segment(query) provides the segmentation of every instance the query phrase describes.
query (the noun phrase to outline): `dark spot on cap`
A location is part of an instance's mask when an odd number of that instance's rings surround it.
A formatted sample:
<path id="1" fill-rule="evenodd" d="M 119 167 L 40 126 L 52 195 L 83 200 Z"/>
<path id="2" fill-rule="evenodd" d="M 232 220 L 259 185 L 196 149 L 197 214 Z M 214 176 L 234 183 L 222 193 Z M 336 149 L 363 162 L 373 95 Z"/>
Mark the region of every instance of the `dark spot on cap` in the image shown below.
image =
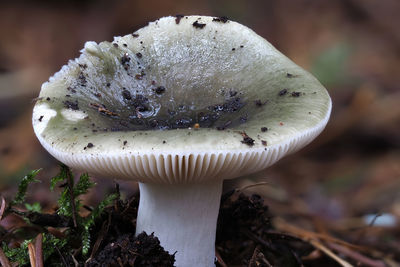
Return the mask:
<path id="1" fill-rule="evenodd" d="M 164 86 L 160 86 L 155 89 L 155 93 L 159 95 L 163 94 L 165 91 L 166 90 Z"/>
<path id="2" fill-rule="evenodd" d="M 240 48 L 244 48 L 244 46 L 242 45 L 240 45 Z"/>
<path id="3" fill-rule="evenodd" d="M 232 47 L 232 51 L 235 51 L 237 49 L 233 48 Z"/>
<path id="4" fill-rule="evenodd" d="M 87 67 L 87 64 L 79 64 L 79 68 L 80 67 L 84 69 L 88 68 Z"/>
<path id="5" fill-rule="evenodd" d="M 113 46 L 116 48 L 118 48 L 118 44 L 117 43 L 113 43 Z"/>
<path id="6" fill-rule="evenodd" d="M 132 32 L 132 36 L 135 38 L 139 37 L 139 34 L 133 33 Z"/>
<path id="7" fill-rule="evenodd" d="M 81 86 L 85 87 L 87 83 L 86 77 L 85 77 L 83 72 L 80 72 L 79 77 L 78 75 L 78 79 L 79 81 Z"/>
<path id="8" fill-rule="evenodd" d="M 47 97 L 46 100 L 49 101 L 50 101 L 50 97 Z"/>
<path id="9" fill-rule="evenodd" d="M 167 141 L 163 140 L 163 144 L 167 143 L 165 142 Z"/>
<path id="10" fill-rule="evenodd" d="M 94 145 L 92 143 L 88 143 L 87 146 L 87 148 L 92 148 Z"/>
<path id="11" fill-rule="evenodd" d="M 77 130 L 77 127 L 74 127 L 73 130 Z"/>
<path id="12" fill-rule="evenodd" d="M 140 53 L 136 53 L 136 55 L 138 58 L 142 58 L 142 54 L 139 52 Z"/>
<path id="13" fill-rule="evenodd" d="M 268 130 L 268 128 L 266 127 L 261 127 L 261 132 L 267 132 Z"/>
<path id="14" fill-rule="evenodd" d="M 266 104 L 268 101 L 264 101 L 263 103 L 260 99 L 256 100 L 254 102 L 257 107 L 260 107 Z"/>
<path id="15" fill-rule="evenodd" d="M 123 44 L 124 47 L 127 47 L 127 44 Z"/>
<path id="16" fill-rule="evenodd" d="M 73 87 L 69 86 L 68 88 L 67 86 L 67 90 L 71 92 L 72 93 L 76 93 L 76 91 Z"/>
<path id="17" fill-rule="evenodd" d="M 107 87 L 111 87 L 109 86 L 112 84 L 108 83 L 106 85 Z"/>
<path id="18" fill-rule="evenodd" d="M 127 142 L 126 139 L 123 143 L 124 147 L 127 143 Z"/>
<path id="19" fill-rule="evenodd" d="M 211 21 L 216 22 L 220 22 L 224 23 L 228 22 L 229 19 L 225 16 L 220 16 L 222 17 L 217 17 L 213 18 L 213 20 Z"/>
<path id="20" fill-rule="evenodd" d="M 207 24 L 200 23 L 197 21 L 196 21 L 191 25 L 194 25 L 192 26 L 196 28 L 203 29 L 206 25 Z"/>
<path id="21" fill-rule="evenodd" d="M 179 24 L 181 20 L 184 16 L 185 15 L 178 14 L 174 16 L 176 17 L 175 20 L 176 24 Z"/>
<path id="22" fill-rule="evenodd" d="M 238 92 L 236 91 L 229 91 L 230 98 L 231 97 L 232 97 L 236 96 Z"/>
<path id="23" fill-rule="evenodd" d="M 288 90 L 286 89 L 282 89 L 284 90 L 279 91 L 278 95 L 281 96 L 283 96 L 287 94 Z"/>
<path id="24" fill-rule="evenodd" d="M 41 122 L 44 116 L 42 116 L 44 115 L 40 116 L 38 120 Z"/>
<path id="25" fill-rule="evenodd" d="M 125 98 L 123 99 L 130 100 L 132 99 L 130 92 L 128 90 L 124 89 L 122 92 L 122 96 Z"/>
<path id="26" fill-rule="evenodd" d="M 65 107 L 69 109 L 75 110 L 79 110 L 78 102 L 77 100 L 73 101 L 72 101 L 67 100 L 63 102 Z"/>

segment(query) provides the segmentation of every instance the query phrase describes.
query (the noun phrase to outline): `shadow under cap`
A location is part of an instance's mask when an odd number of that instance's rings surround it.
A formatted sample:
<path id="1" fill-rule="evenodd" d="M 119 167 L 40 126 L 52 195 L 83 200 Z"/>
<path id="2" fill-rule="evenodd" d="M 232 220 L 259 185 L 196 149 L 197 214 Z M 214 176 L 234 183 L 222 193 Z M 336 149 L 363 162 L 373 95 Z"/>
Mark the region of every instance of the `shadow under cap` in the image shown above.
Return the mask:
<path id="1" fill-rule="evenodd" d="M 201 182 L 214 179 L 231 179 L 266 168 L 287 154 L 296 151 L 310 142 L 323 130 L 329 118 L 331 107 L 331 101 L 324 87 L 313 77 L 284 56 L 265 40 L 246 27 L 233 21 L 221 22 L 211 17 L 189 16 L 180 19 L 178 24 L 175 17 L 166 17 L 154 22 L 132 34 L 115 38 L 113 42 L 87 42 L 80 57 L 70 62 L 44 84 L 34 109 L 33 118 L 34 130 L 43 146 L 55 157 L 69 166 L 91 172 L 154 183 L 178 183 Z M 244 136 L 250 137 L 255 143 L 244 143 Z M 212 114 L 213 119 L 203 120 L 204 116 Z"/>

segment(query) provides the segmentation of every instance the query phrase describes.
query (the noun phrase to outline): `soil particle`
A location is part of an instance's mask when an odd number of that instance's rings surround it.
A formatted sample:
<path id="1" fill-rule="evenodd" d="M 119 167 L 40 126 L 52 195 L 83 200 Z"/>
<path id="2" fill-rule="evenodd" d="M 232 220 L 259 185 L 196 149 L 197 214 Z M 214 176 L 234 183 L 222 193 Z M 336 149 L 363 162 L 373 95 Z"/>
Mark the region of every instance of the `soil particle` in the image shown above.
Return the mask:
<path id="1" fill-rule="evenodd" d="M 94 145 L 92 143 L 88 143 L 87 148 L 92 148 Z"/>
<path id="2" fill-rule="evenodd" d="M 107 83 L 106 86 L 109 87 L 112 85 L 109 83 Z"/>
<path id="3" fill-rule="evenodd" d="M 283 90 L 279 91 L 278 95 L 281 96 L 283 96 L 287 94 L 288 90 L 286 89 L 281 89 Z"/>
<path id="4" fill-rule="evenodd" d="M 125 53 L 121 58 L 121 63 L 126 71 L 129 67 L 130 66 L 129 63 L 131 59 L 132 58 L 130 58 L 128 53 Z"/>
<path id="5" fill-rule="evenodd" d="M 261 132 L 267 132 L 268 130 L 268 128 L 266 127 L 261 127 Z"/>
<path id="6" fill-rule="evenodd" d="M 255 140 L 250 137 L 244 132 L 240 132 L 241 136 L 242 134 L 243 140 L 242 139 L 241 143 L 245 144 L 249 146 L 253 146 L 255 141 Z"/>
<path id="7" fill-rule="evenodd" d="M 143 74 L 136 74 L 135 77 L 135 79 L 140 80 L 144 79 L 143 78 Z"/>
<path id="8" fill-rule="evenodd" d="M 302 94 L 299 92 L 292 92 L 291 95 L 293 97 L 298 97 Z"/>
<path id="9" fill-rule="evenodd" d="M 139 34 L 133 33 L 132 32 L 132 37 L 136 38 L 139 37 Z"/>
<path id="10" fill-rule="evenodd" d="M 126 139 L 123 143 L 124 147 L 127 143 L 127 142 Z"/>
<path id="11" fill-rule="evenodd" d="M 44 116 L 42 116 L 44 115 L 40 116 L 38 120 L 41 122 Z"/>
<path id="12" fill-rule="evenodd" d="M 50 97 L 47 97 L 46 100 L 49 101 L 51 100 Z"/>
<path id="13" fill-rule="evenodd" d="M 139 58 L 142 58 L 142 54 L 139 52 L 137 54 L 136 52 L 136 56 Z"/>
<path id="14" fill-rule="evenodd" d="M 132 105 L 136 108 L 134 109 L 140 112 L 148 111 L 149 110 L 148 103 L 148 98 L 140 94 L 137 94 L 132 100 Z"/>
<path id="15" fill-rule="evenodd" d="M 106 245 L 104 249 L 94 258 L 88 262 L 87 267 L 108 266 L 147 266 L 172 267 L 175 261 L 174 255 L 171 255 L 162 248 L 159 239 L 153 235 L 155 234 L 147 235 L 144 231 L 136 237 L 133 233 L 120 236 L 117 240 Z"/>
<path id="16" fill-rule="evenodd" d="M 113 43 L 113 46 L 116 48 L 118 48 L 118 44 L 117 43 Z"/>
<path id="17" fill-rule="evenodd" d="M 93 108 L 97 109 L 97 111 L 104 115 L 111 116 L 118 116 L 120 115 L 116 113 L 109 110 L 103 105 L 102 105 L 95 103 L 89 103 L 89 106 Z"/>
<path id="18" fill-rule="evenodd" d="M 203 29 L 206 25 L 207 24 L 200 23 L 197 21 L 196 21 L 191 25 L 194 25 L 192 26 L 196 28 Z"/>
<path id="19" fill-rule="evenodd" d="M 181 20 L 184 16 L 185 15 L 178 14 L 174 16 L 176 17 L 175 20 L 176 24 L 179 24 Z"/>
<path id="20" fill-rule="evenodd" d="M 69 109 L 75 110 L 79 110 L 78 102 L 77 100 L 73 101 L 72 101 L 67 100 L 63 102 L 64 106 Z"/>
<path id="21" fill-rule="evenodd" d="M 229 19 L 225 16 L 220 16 L 222 17 L 217 17 L 213 18 L 213 20 L 211 21 L 216 22 L 220 22 L 224 23 L 228 22 Z"/>
<path id="22" fill-rule="evenodd" d="M 263 140 L 261 140 L 262 145 L 267 146 L 267 141 Z"/>

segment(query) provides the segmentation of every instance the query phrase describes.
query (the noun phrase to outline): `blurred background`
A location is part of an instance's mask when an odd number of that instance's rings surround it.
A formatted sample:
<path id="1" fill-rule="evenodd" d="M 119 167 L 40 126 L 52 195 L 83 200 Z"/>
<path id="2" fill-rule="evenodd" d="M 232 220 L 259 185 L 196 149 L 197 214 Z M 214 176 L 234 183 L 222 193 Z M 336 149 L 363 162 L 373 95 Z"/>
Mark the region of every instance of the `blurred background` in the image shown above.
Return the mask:
<path id="1" fill-rule="evenodd" d="M 342 0 L 330 1 L 308 0 L 256 0 L 252 1 L 230 0 L 217 1 L 213 0 L 148 0 L 144 1 L 46 0 L 1 0 L 0 8 L 0 194 L 7 197 L 15 192 L 17 183 L 29 170 L 43 168 L 39 178 L 44 181 L 40 184 L 34 184 L 29 194 L 29 201 L 38 201 L 44 209 L 54 208 L 56 195 L 48 194 L 48 180 L 58 172 L 58 163 L 41 147 L 33 133 L 31 122 L 32 100 L 38 95 L 41 84 L 71 59 L 79 56 L 79 51 L 86 41 L 111 41 L 113 36 L 131 33 L 148 22 L 163 16 L 176 14 L 224 16 L 250 27 L 299 65 L 313 73 L 327 88 L 333 100 L 333 111 L 330 122 L 321 136 L 307 148 L 282 160 L 278 164 L 255 176 L 227 183 L 226 188 L 233 187 L 262 194 L 272 213 L 278 217 L 293 219 L 304 227 L 326 230 L 348 235 L 356 242 L 367 231 L 367 243 L 395 248 L 400 255 L 400 15 L 400 0 Z M 113 181 L 106 179 L 97 179 L 98 185 L 87 197 L 87 203 L 97 203 L 104 193 L 113 189 Z M 127 196 L 137 188 L 133 182 L 121 182 L 121 187 Z M 374 217 L 374 227 L 368 226 Z M 259 185 L 246 187 L 255 183 Z"/>

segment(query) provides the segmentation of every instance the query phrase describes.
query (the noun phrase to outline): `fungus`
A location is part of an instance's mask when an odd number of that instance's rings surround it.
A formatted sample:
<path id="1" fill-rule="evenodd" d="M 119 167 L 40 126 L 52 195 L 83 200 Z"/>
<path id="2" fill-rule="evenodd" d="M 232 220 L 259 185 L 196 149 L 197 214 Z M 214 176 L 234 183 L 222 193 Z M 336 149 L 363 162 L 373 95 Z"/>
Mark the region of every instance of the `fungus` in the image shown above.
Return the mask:
<path id="1" fill-rule="evenodd" d="M 114 38 L 114 42 L 87 42 L 79 58 L 71 61 L 43 85 L 33 111 L 33 128 L 40 142 L 54 157 L 73 168 L 116 178 L 131 179 L 139 182 L 140 198 L 136 232 L 155 233 L 164 248 L 176 256 L 176 266 L 213 266 L 215 257 L 215 233 L 223 180 L 236 178 L 265 169 L 289 153 L 295 152 L 313 140 L 324 128 L 330 115 L 331 101 L 327 92 L 318 81 L 279 52 L 268 42 L 248 28 L 235 22 L 219 23 L 212 17 L 189 16 L 177 22 L 176 17 L 164 17 L 129 35 Z M 65 92 L 69 86 L 77 91 L 66 99 Z M 302 92 L 301 97 L 285 97 L 289 92 Z M 268 104 L 260 107 L 254 103 L 268 98 Z M 140 63 L 130 60 L 141 51 Z M 163 85 L 163 89 L 154 90 L 154 84 Z M 242 48 L 231 54 L 231 46 Z M 83 73 L 78 65 L 87 65 Z M 93 97 L 99 92 L 103 98 Z M 126 48 L 117 44 L 129 44 Z M 124 68 L 129 61 L 129 70 Z"/>

